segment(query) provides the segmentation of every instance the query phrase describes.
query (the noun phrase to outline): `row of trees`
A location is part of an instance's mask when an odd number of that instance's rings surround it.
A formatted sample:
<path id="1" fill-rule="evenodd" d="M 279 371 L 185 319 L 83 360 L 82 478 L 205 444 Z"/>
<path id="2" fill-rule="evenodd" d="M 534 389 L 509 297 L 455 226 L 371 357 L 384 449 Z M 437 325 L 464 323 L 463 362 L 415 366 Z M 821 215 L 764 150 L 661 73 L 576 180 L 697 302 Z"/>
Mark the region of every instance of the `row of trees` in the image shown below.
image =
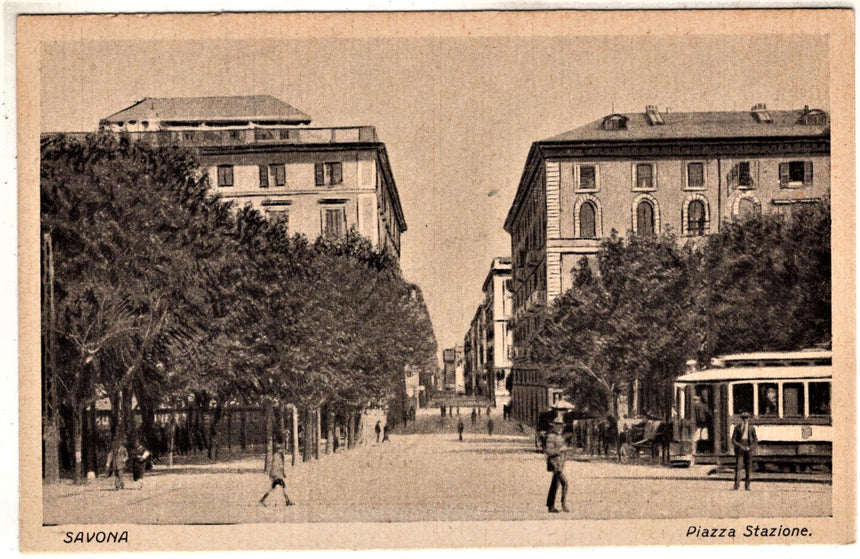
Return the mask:
<path id="1" fill-rule="evenodd" d="M 231 403 L 263 406 L 268 412 L 286 402 L 318 418 L 321 405 L 331 413 L 352 417 L 371 402 L 382 400 L 397 386 L 407 365 L 416 370 L 435 366 L 436 341 L 420 289 L 402 279 L 395 256 L 375 248 L 352 229 L 343 239 L 310 241 L 301 235 L 289 235 L 284 222 L 268 220 L 250 207 L 235 210 L 209 193 L 195 154 L 182 148 L 158 148 L 107 135 L 90 135 L 83 139 L 57 135 L 43 138 L 41 149 L 41 229 L 43 237 L 42 310 L 45 448 L 46 477 L 56 477 L 58 432 L 66 433 L 76 481 L 81 478 L 82 434 L 87 432 L 86 412 L 100 399 L 111 399 L 111 437 L 132 444 L 136 438 L 150 439 L 155 409 L 193 404 L 212 416 L 210 458 L 217 452 L 219 408 Z M 132 406 L 135 400 L 144 420 L 141 434 L 132 428 Z"/>
<path id="2" fill-rule="evenodd" d="M 653 237 L 630 235 L 623 239 L 615 233 L 603 242 L 596 257 L 597 275 L 584 257 L 574 272 L 573 287 L 548 307 L 535 341 L 530 345 L 531 360 L 548 373 L 550 382 L 564 387 L 580 408 L 602 413 L 615 413 L 618 396 L 633 386 L 651 386 L 659 397 L 669 381 L 685 371 L 685 363 L 692 358 L 705 367 L 715 355 L 742 352 L 793 350 L 831 343 L 830 207 L 828 199 L 800 207 L 790 214 L 770 214 L 722 224 L 720 231 L 696 243 L 682 243 L 672 234 Z"/>

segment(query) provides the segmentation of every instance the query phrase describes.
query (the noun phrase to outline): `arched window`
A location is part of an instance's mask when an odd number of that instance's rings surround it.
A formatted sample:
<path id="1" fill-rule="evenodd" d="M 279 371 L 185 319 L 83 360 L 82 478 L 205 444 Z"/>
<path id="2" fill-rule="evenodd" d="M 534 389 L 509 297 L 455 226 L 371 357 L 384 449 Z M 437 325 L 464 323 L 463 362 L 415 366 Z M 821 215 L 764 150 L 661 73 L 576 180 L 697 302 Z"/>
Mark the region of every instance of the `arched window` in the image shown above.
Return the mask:
<path id="1" fill-rule="evenodd" d="M 596 238 L 596 210 L 592 202 L 584 202 L 581 206 L 579 212 L 580 238 Z"/>
<path id="2" fill-rule="evenodd" d="M 650 236 L 654 235 L 655 230 L 654 213 L 654 209 L 649 200 L 641 200 L 637 206 L 637 212 L 636 216 L 637 222 L 637 234 L 645 236 Z"/>
<path id="3" fill-rule="evenodd" d="M 738 215 L 741 220 L 745 220 L 750 218 L 759 216 L 761 212 L 760 205 L 755 200 L 748 198 L 742 198 L 738 204 Z"/>
<path id="4" fill-rule="evenodd" d="M 688 204 L 687 221 L 687 230 L 689 235 L 700 236 L 705 234 L 707 221 L 706 218 L 706 209 L 704 203 L 700 200 L 693 200 Z"/>

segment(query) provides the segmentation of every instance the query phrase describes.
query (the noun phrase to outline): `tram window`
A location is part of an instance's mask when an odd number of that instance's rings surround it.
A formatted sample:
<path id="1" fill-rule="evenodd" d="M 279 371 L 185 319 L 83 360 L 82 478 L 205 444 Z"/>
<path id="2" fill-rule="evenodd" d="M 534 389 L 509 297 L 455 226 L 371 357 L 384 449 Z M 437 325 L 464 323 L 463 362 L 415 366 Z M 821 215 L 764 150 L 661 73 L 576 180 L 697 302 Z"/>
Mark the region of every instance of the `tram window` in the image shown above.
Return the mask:
<path id="1" fill-rule="evenodd" d="M 738 415 L 744 412 L 753 413 L 753 384 L 743 383 L 745 384 L 735 384 L 733 387 L 733 406 L 732 411 L 733 415 Z"/>
<path id="2" fill-rule="evenodd" d="M 830 394 L 831 388 L 829 382 L 809 382 L 809 411 L 810 415 L 830 415 Z"/>
<path id="3" fill-rule="evenodd" d="M 763 383 L 759 385 L 759 406 L 758 415 L 763 416 L 778 416 L 778 389 L 776 383 Z"/>
<path id="4" fill-rule="evenodd" d="M 785 383 L 783 386 L 783 413 L 784 417 L 802 417 L 804 414 L 804 390 L 803 383 Z"/>

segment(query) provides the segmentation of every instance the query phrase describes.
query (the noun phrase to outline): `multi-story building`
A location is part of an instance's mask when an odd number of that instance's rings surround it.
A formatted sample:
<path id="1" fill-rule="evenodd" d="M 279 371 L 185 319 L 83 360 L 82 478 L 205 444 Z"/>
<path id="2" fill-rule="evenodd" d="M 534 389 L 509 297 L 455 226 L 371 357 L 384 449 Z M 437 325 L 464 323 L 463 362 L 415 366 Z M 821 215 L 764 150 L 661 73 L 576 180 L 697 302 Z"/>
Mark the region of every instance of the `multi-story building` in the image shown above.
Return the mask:
<path id="1" fill-rule="evenodd" d="M 506 385 L 510 372 L 510 353 L 512 335 L 508 326 L 512 308 L 512 300 L 510 288 L 510 257 L 498 257 L 493 259 L 489 272 L 483 284 L 483 301 L 477 309 L 464 341 L 465 361 L 464 367 L 467 393 L 483 396 L 489 399 L 493 406 L 501 406 L 509 402 L 509 393 Z"/>
<path id="2" fill-rule="evenodd" d="M 452 348 L 447 348 L 443 350 L 443 371 L 440 389 L 447 390 L 452 390 L 459 394 L 465 393 L 464 362 L 464 346 L 458 345 Z"/>
<path id="3" fill-rule="evenodd" d="M 378 140 L 374 126 L 310 128 L 311 117 L 271 96 L 181 98 L 146 98 L 102 120 L 99 130 L 125 134 L 162 145 L 181 145 L 193 148 L 198 152 L 213 191 L 240 206 L 250 205 L 271 217 L 283 220 L 290 231 L 302 233 L 311 239 L 342 237 L 351 226 L 378 247 L 387 247 L 399 257 L 401 235 L 407 229 L 385 145 Z"/>
<path id="4" fill-rule="evenodd" d="M 528 366 L 528 344 L 539 325 L 541 309 L 572 286 L 572 271 L 581 257 L 596 255 L 601 241 L 614 230 L 621 234 L 658 234 L 670 229 L 685 238 L 703 236 L 719 230 L 721 222 L 752 213 L 788 211 L 793 205 L 821 199 L 830 189 L 830 141 L 828 113 L 815 109 L 770 111 L 761 103 L 748 111 L 726 112 L 662 112 L 650 105 L 643 113 L 612 114 L 555 137 L 532 143 L 515 198 L 503 226 L 511 236 L 512 255 L 514 352 L 519 364 L 514 370 L 514 400 L 519 389 L 530 401 L 513 402 L 513 410 L 521 409 L 521 417 L 533 418 L 558 395 L 543 382 L 540 371 Z"/>

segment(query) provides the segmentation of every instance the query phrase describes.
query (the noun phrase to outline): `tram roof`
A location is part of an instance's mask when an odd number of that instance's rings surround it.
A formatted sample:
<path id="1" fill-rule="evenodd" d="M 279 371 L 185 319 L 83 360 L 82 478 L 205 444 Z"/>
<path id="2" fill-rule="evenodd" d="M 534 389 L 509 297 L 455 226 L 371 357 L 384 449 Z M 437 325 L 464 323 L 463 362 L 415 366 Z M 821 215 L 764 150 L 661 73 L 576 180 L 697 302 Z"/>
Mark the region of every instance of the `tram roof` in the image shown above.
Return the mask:
<path id="1" fill-rule="evenodd" d="M 765 380 L 787 380 L 832 378 L 832 366 L 801 366 L 795 367 L 785 366 L 777 367 L 742 367 L 709 369 L 691 373 L 678 377 L 674 382 L 685 383 L 716 381 Z"/>
<path id="2" fill-rule="evenodd" d="M 755 362 L 761 366 L 782 366 L 795 364 L 800 365 L 811 364 L 820 365 L 829 364 L 832 358 L 832 351 L 828 350 L 802 350 L 804 351 L 786 352 L 763 352 L 732 354 L 719 356 L 714 362 L 726 367 L 732 366 L 737 367 L 737 363 Z"/>

